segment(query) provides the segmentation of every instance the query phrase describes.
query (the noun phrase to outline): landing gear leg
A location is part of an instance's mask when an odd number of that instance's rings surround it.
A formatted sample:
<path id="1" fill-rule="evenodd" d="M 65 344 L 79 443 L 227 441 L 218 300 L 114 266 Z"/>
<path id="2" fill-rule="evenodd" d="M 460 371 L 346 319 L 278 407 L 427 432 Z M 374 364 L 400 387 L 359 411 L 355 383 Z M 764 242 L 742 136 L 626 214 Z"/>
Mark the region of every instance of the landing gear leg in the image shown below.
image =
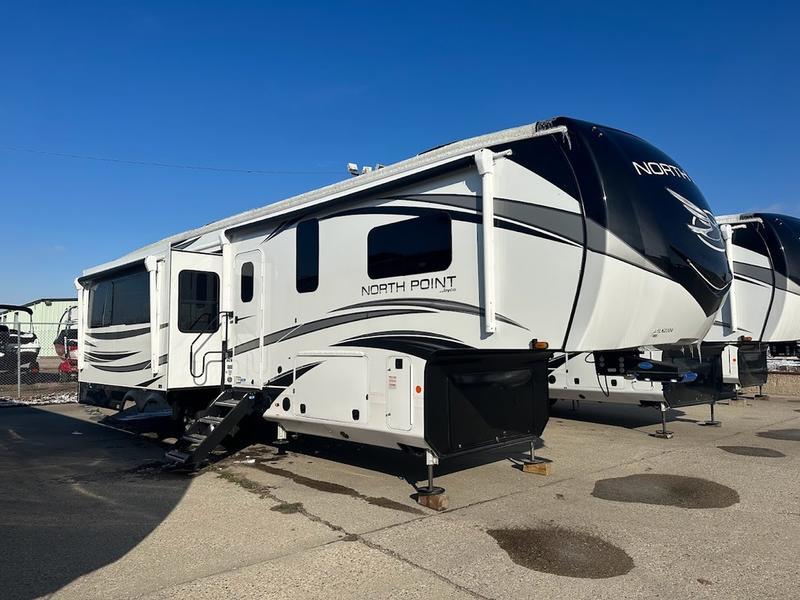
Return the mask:
<path id="1" fill-rule="evenodd" d="M 660 402 L 661 420 L 661 429 L 656 431 L 650 435 L 654 437 L 662 439 L 671 439 L 673 436 L 673 432 L 667 430 L 666 413 L 668 408 L 665 402 Z"/>
<path id="2" fill-rule="evenodd" d="M 535 438 L 530 443 L 530 458 L 521 460 L 521 470 L 526 473 L 530 473 L 544 475 L 550 475 L 552 460 L 535 456 Z"/>
<path id="3" fill-rule="evenodd" d="M 434 510 L 441 511 L 446 510 L 449 506 L 449 502 L 448 498 L 444 493 L 444 488 L 434 486 L 433 481 L 433 467 L 438 463 L 438 459 L 431 451 L 426 451 L 426 459 L 428 479 L 426 487 L 417 487 L 416 492 L 412 497 L 420 504 Z"/>
<path id="4" fill-rule="evenodd" d="M 715 419 L 715 402 L 710 402 L 710 419 L 703 423 L 704 426 L 710 426 L 717 427 L 721 426 L 721 422 L 716 420 Z"/>
<path id="5" fill-rule="evenodd" d="M 277 426 L 277 438 L 274 443 L 277 448 L 277 455 L 286 455 L 286 447 L 289 442 L 287 432 L 279 423 Z"/>
<path id="6" fill-rule="evenodd" d="M 433 467 L 439 463 L 438 458 L 429 451 L 426 451 L 426 461 L 428 477 L 427 487 L 421 487 L 417 488 L 417 493 L 420 497 L 425 496 L 434 496 L 443 494 L 446 490 L 444 488 L 433 485 Z"/>
<path id="7" fill-rule="evenodd" d="M 762 385 L 759 385 L 758 388 L 758 393 L 754 395 L 754 398 L 757 399 L 762 399 L 768 397 L 762 393 Z"/>

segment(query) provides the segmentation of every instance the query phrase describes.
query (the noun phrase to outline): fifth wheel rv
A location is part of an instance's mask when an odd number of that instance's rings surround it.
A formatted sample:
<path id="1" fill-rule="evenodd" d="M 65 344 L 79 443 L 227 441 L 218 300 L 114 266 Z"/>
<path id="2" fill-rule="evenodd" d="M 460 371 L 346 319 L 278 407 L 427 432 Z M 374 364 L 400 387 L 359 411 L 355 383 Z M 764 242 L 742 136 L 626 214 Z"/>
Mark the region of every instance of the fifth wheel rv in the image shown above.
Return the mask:
<path id="1" fill-rule="evenodd" d="M 669 356 L 657 349 L 642 349 L 642 360 L 680 360 L 685 367 L 693 369 L 688 379 L 665 382 L 638 380 L 632 377 L 597 375 L 592 354 L 572 354 L 560 363 L 558 355 L 551 361 L 550 398 L 661 406 L 663 412 L 665 408 L 704 403 L 711 404 L 712 416 L 705 424 L 716 425 L 713 413 L 714 403 L 722 399 L 734 397 L 738 388 L 764 385 L 767 379 L 767 350 L 774 356 L 798 356 L 798 341 L 800 337 L 800 220 L 780 214 L 752 213 L 717 217 L 734 280 L 702 344 L 673 350 Z M 670 434 L 662 426 L 662 438 Z"/>
<path id="2" fill-rule="evenodd" d="M 449 144 L 370 173 L 162 240 L 110 263 L 85 271 L 77 281 L 80 299 L 79 366 L 82 399 L 101 402 L 120 397 L 139 403 L 162 397 L 191 423 L 169 457 L 180 464 L 198 464 L 247 414 L 259 414 L 277 425 L 279 443 L 290 434 L 308 434 L 424 453 L 429 467 L 452 455 L 534 441 L 548 421 L 547 363 L 552 351 L 609 351 L 626 363 L 637 360 L 637 346 L 681 344 L 704 337 L 732 279 L 726 258 L 695 230 L 696 217 L 686 204 L 708 215 L 708 206 L 693 182 L 676 170 L 650 175 L 638 173 L 634 164 L 677 164 L 644 140 L 619 130 L 567 118 L 558 118 Z"/>

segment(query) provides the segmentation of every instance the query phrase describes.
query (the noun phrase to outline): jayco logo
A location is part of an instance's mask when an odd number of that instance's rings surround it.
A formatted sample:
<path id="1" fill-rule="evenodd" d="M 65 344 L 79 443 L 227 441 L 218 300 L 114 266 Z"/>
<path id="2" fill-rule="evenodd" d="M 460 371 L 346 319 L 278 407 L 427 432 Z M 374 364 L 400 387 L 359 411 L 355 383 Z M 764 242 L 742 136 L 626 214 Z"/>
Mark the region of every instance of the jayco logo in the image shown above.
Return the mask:
<path id="1" fill-rule="evenodd" d="M 721 252 L 725 252 L 725 248 L 720 229 L 713 216 L 709 211 L 702 209 L 680 194 L 667 187 L 666 190 L 681 203 L 691 216 L 691 221 L 686 225 L 690 230 L 697 235 L 698 239 L 706 245 L 716 251 Z"/>

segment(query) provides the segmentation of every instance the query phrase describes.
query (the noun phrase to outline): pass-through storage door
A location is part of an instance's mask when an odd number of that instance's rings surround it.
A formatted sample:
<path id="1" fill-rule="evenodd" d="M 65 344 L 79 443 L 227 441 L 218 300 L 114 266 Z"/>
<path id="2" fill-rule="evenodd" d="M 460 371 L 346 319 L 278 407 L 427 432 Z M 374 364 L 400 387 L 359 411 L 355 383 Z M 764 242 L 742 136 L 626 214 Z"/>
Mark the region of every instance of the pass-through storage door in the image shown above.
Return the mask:
<path id="1" fill-rule="evenodd" d="M 234 263 L 233 302 L 233 317 L 231 323 L 231 341 L 233 368 L 233 383 L 234 387 L 262 388 L 262 346 L 263 334 L 262 327 L 265 301 L 263 289 L 264 275 L 264 264 L 262 252 L 257 250 L 236 254 Z"/>

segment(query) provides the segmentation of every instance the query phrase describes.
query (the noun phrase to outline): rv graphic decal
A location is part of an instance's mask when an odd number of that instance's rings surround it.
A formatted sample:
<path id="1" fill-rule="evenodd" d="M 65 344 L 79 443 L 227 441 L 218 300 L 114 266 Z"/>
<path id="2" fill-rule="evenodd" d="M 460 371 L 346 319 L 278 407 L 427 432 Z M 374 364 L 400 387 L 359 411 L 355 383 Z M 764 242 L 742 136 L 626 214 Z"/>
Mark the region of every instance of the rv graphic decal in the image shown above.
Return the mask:
<path id="1" fill-rule="evenodd" d="M 682 195 L 667 187 L 666 190 L 674 197 L 679 200 L 691 215 L 693 220 L 687 226 L 704 244 L 716 251 L 721 252 L 725 252 L 725 247 L 722 239 L 721 232 L 712 214 L 708 211 L 700 208 Z"/>
<path id="2" fill-rule="evenodd" d="M 375 348 L 412 355 L 427 360 L 436 352 L 442 350 L 469 349 L 473 347 L 447 336 L 441 336 L 431 332 L 411 331 L 388 331 L 366 334 L 345 340 L 333 345 L 343 347 L 352 347 Z"/>
<path id="3" fill-rule="evenodd" d="M 671 176 L 685 179 L 692 182 L 692 179 L 683 170 L 676 166 L 664 163 L 654 162 L 645 162 L 639 163 L 632 161 L 635 170 L 638 175 Z"/>
<path id="4" fill-rule="evenodd" d="M 361 285 L 361 296 L 369 296 L 387 294 L 409 291 L 425 291 L 436 290 L 440 293 L 446 293 L 455 291 L 455 284 L 456 276 L 430 277 L 393 281 L 377 284 Z"/>
<path id="5" fill-rule="evenodd" d="M 332 310 L 331 312 L 336 312 L 353 309 L 380 306 L 408 306 L 434 309 L 438 311 L 451 312 L 481 316 L 485 313 L 480 306 L 455 301 L 426 298 L 411 298 L 409 299 L 385 299 L 368 301 L 350 305 Z M 524 329 L 528 329 L 515 321 L 500 313 L 496 313 L 497 320 Z"/>

